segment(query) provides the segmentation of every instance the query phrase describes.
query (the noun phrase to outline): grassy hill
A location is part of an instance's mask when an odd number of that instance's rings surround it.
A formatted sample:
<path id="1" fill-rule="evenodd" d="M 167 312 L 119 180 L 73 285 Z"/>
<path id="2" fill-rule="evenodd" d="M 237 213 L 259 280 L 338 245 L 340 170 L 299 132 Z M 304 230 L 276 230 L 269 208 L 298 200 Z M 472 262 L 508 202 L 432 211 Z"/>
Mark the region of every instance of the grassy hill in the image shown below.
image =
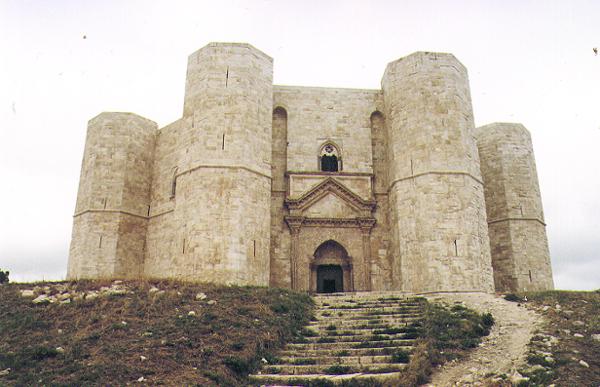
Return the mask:
<path id="1" fill-rule="evenodd" d="M 520 303 L 544 316 L 546 323 L 531 340 L 527 360 L 528 364 L 520 372 L 530 380 L 521 382 L 520 386 L 547 386 L 552 384 L 558 386 L 600 386 L 600 290 L 592 292 L 574 291 L 553 291 L 524 293 L 516 295 L 510 295 L 506 298 Z"/>
<path id="2" fill-rule="evenodd" d="M 261 364 L 277 364 L 276 352 L 287 342 L 302 340 L 306 330 L 301 328 L 313 318 L 314 304 L 307 294 L 272 288 L 233 287 L 173 282 L 115 281 L 80 281 L 72 282 L 0 285 L 0 385 L 125 385 L 129 384 L 166 385 L 237 386 L 248 385 L 248 374 L 256 371 Z M 597 386 L 600 382 L 600 292 L 567 292 L 555 291 L 514 295 L 515 301 L 545 316 L 547 323 L 531 341 L 528 365 L 520 371 L 525 377 L 520 386 Z M 424 315 L 417 345 L 402 377 L 395 385 L 416 385 L 426 381 L 431 371 L 448 360 L 461 359 L 470 348 L 475 348 L 494 322 L 493 316 L 474 312 L 458 304 L 444 306 L 428 303 L 423 299 Z M 510 386 L 507 377 L 489 379 L 496 386 Z M 362 383 L 347 382 L 345 386 L 380 385 L 374 382 Z"/>
<path id="3" fill-rule="evenodd" d="M 268 361 L 282 344 L 293 337 L 311 317 L 312 300 L 306 295 L 280 289 L 247 287 L 220 287 L 212 285 L 169 282 L 122 282 L 76 282 L 0 285 L 0 385 L 104 385 L 108 382 L 115 385 L 123 385 L 140 381 L 153 385 L 244 385 L 249 372 L 255 370 L 261 362 Z M 25 290 L 35 289 L 33 296 Z"/>

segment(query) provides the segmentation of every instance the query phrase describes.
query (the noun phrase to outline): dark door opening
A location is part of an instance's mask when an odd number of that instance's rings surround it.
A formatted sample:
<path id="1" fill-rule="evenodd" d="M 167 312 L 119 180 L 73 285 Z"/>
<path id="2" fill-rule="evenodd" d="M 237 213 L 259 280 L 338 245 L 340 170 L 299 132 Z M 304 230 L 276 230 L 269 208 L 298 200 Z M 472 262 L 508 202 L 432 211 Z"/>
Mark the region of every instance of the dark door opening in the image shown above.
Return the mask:
<path id="1" fill-rule="evenodd" d="M 317 293 L 328 293 L 343 292 L 343 272 L 341 266 L 337 265 L 319 265 L 317 269 Z"/>

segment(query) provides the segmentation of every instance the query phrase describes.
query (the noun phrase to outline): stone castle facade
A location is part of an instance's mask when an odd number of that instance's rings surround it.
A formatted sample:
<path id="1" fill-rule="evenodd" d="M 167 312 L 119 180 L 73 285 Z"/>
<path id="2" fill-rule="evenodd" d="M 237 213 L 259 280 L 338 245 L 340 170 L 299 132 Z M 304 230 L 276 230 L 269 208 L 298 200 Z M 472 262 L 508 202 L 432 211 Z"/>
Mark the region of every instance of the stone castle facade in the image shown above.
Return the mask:
<path id="1" fill-rule="evenodd" d="M 248 44 L 212 43 L 189 56 L 182 118 L 162 128 L 149 120 L 131 113 L 102 113 L 89 121 L 74 220 L 67 278 L 168 278 L 248 285 L 278 286 L 317 292 L 396 290 L 411 292 L 444 291 L 505 291 L 553 289 L 553 284 L 545 225 L 531 140 L 528 132 L 521 124 L 497 123 L 475 129 L 466 68 L 451 54 L 418 52 L 387 64 L 380 90 L 365 90 L 272 85 L 273 59 Z"/>

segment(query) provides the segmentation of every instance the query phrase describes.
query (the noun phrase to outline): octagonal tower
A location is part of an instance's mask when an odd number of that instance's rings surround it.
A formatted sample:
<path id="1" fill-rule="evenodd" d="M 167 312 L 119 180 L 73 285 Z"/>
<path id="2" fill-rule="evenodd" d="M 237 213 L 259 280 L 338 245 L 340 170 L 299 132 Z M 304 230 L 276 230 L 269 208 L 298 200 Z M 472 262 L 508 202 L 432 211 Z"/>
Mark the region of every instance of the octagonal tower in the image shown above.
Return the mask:
<path id="1" fill-rule="evenodd" d="M 493 291 L 493 283 L 482 178 L 480 173 L 478 152 L 473 135 L 474 125 L 467 70 L 452 54 L 418 52 L 388 64 L 382 81 L 388 137 L 390 228 L 392 246 L 394 287 L 406 291 L 416 292 L 431 291 Z"/>

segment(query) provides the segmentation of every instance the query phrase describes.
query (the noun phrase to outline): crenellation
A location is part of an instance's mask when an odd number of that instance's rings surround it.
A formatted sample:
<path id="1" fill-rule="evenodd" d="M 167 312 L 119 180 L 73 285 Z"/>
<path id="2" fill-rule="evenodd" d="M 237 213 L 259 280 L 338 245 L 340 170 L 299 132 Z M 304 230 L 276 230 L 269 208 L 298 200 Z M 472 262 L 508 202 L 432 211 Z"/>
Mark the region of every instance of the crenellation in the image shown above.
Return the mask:
<path id="1" fill-rule="evenodd" d="M 130 113 L 103 113 L 89 121 L 74 219 L 68 271 L 69 278 L 170 278 L 231 284 L 287 287 L 311 292 L 400 290 L 410 292 L 445 291 L 504 291 L 552 289 L 552 278 L 542 206 L 530 137 L 525 128 L 517 124 L 494 124 L 475 130 L 467 70 L 452 54 L 417 52 L 387 64 L 380 90 L 371 90 L 273 85 L 273 59 L 246 43 L 212 43 L 189 55 L 182 117 L 160 129 L 151 121 Z"/>

